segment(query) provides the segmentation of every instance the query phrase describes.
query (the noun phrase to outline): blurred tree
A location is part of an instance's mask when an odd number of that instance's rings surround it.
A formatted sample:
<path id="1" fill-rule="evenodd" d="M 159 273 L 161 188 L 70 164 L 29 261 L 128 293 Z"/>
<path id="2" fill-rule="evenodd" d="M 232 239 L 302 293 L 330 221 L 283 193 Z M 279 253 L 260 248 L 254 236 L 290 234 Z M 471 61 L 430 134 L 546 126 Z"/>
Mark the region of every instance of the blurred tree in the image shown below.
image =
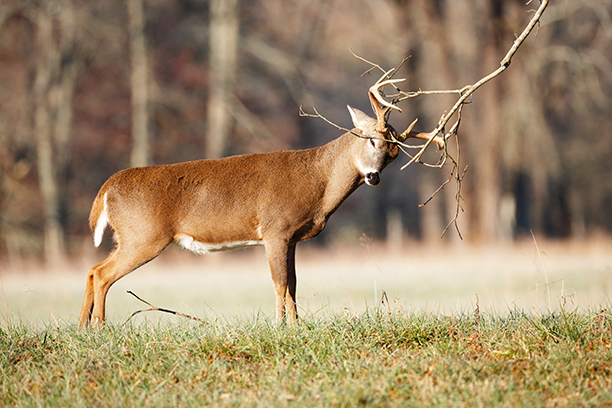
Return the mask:
<path id="1" fill-rule="evenodd" d="M 44 209 L 44 251 L 46 260 L 51 263 L 59 263 L 65 255 L 64 240 L 64 222 L 62 213 L 67 203 L 63 193 L 69 158 L 69 147 L 72 117 L 72 101 L 76 72 L 76 66 L 73 60 L 74 36 L 74 20 L 71 0 L 62 0 L 59 4 L 44 1 L 40 6 L 31 7 L 28 11 L 36 30 L 36 53 L 38 57 L 35 62 L 33 91 L 34 121 L 34 133 L 36 137 L 38 174 Z"/>
<path id="2" fill-rule="evenodd" d="M 239 26 L 238 17 L 239 8 L 237 0 L 210 0 L 210 25 L 209 48 L 210 52 L 209 63 L 210 69 L 208 107 L 208 121 L 206 137 L 206 158 L 221 158 L 225 153 L 231 129 L 231 114 L 238 53 Z"/>
<path id="3" fill-rule="evenodd" d="M 40 187 L 43 199 L 44 219 L 44 253 L 47 261 L 58 262 L 63 252 L 63 236 L 60 219 L 59 206 L 59 196 L 52 150 L 52 132 L 49 94 L 51 89 L 52 73 L 56 60 L 54 53 L 56 50 L 53 41 L 52 19 L 44 8 L 32 8 L 32 20 L 36 27 L 36 38 L 37 60 L 35 64 L 35 75 L 33 91 L 34 119 L 34 133 L 36 138 L 37 166 Z"/>
<path id="4" fill-rule="evenodd" d="M 20 264 L 24 247 L 36 247 L 36 243 L 31 242 L 28 232 L 30 217 L 28 213 L 33 207 L 23 204 L 40 202 L 38 184 L 28 183 L 31 178 L 33 166 L 30 155 L 33 149 L 31 120 L 22 120 L 28 114 L 31 106 L 30 93 L 24 91 L 29 85 L 29 51 L 32 47 L 34 32 L 29 20 L 21 11 L 19 4 L 4 2 L 0 6 L 0 75 L 2 79 L 0 89 L 0 255 L 8 256 L 9 262 Z"/>
<path id="5" fill-rule="evenodd" d="M 132 135 L 133 143 L 131 155 L 131 167 L 141 167 L 151 164 L 151 150 L 149 138 L 148 87 L 149 89 L 148 70 L 148 64 L 145 33 L 145 24 L 146 20 L 142 0 L 127 0 L 131 65 L 131 89 L 132 111 Z"/>

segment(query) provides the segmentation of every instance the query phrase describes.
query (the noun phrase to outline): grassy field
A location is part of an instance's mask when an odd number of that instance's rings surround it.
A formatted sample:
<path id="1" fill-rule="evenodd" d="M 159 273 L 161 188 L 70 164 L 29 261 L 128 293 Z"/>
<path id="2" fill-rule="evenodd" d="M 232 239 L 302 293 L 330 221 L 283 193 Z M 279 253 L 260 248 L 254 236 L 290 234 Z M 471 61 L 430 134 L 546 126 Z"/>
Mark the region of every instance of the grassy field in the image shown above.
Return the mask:
<path id="1" fill-rule="evenodd" d="M 540 245 L 541 253 L 531 245 L 496 248 L 443 247 L 435 250 L 411 246 L 399 254 L 375 246 L 339 251 L 298 250 L 298 303 L 302 319 L 297 327 L 278 326 L 273 322 L 274 296 L 263 250 L 252 250 L 199 258 L 173 251 L 118 282 L 109 292 L 107 328 L 101 331 L 76 329 L 86 271 L 92 259 L 73 263 L 60 272 L 28 265 L 2 269 L 0 308 L 0 406 L 349 406 L 612 406 L 612 314 L 608 294 L 612 289 L 612 246 L 604 241 L 569 245 L 553 242 Z M 131 290 L 154 304 L 202 318 L 202 323 L 158 312 L 140 313 L 124 324 L 132 312 L 147 307 L 125 291 Z"/>
<path id="2" fill-rule="evenodd" d="M 173 406 L 345 406 L 514 406 L 549 407 L 612 406 L 612 315 L 609 311 L 570 313 L 558 312 L 538 316 L 515 311 L 504 317 L 485 316 L 474 313 L 449 317 L 426 313 L 409 314 L 381 308 L 354 315 L 345 314 L 303 319 L 297 327 L 276 326 L 269 319 L 254 315 L 248 319 L 218 320 L 206 324 L 184 320 L 172 324 L 108 325 L 104 331 L 76 329 L 74 324 L 37 330 L 16 326 L 0 330 L 1 363 L 0 384 L 0 405 L 27 407 L 106 406 L 110 407 Z"/>

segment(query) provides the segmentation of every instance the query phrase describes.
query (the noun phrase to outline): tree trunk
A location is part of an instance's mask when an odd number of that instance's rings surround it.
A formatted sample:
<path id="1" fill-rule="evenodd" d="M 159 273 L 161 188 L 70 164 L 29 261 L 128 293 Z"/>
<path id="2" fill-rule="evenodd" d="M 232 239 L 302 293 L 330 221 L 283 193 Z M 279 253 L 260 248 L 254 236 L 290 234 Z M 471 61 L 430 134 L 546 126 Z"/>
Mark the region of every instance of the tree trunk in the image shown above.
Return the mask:
<path id="1" fill-rule="evenodd" d="M 148 166 L 151 162 L 151 151 L 149 138 L 148 119 L 148 68 L 145 35 L 144 31 L 145 25 L 145 20 L 142 0 L 127 0 L 129 23 L 129 29 L 131 53 L 131 81 L 132 103 L 132 132 L 133 144 L 131 156 L 131 166 L 135 167 Z"/>
<path id="2" fill-rule="evenodd" d="M 417 0 L 411 10 L 411 16 L 414 29 L 423 40 L 419 44 L 418 65 L 416 74 L 419 88 L 430 90 L 451 88 L 454 84 L 453 72 L 451 66 L 452 61 L 449 56 L 448 45 L 448 39 L 440 29 L 444 24 L 442 16 L 433 3 L 427 0 Z M 431 242 L 440 242 L 440 237 L 446 225 L 454 216 L 454 212 L 444 213 L 443 208 L 453 208 L 454 198 L 452 194 L 439 194 L 430 202 L 419 210 L 421 214 L 421 236 L 423 240 Z M 421 101 L 420 125 L 437 123 L 443 113 L 440 106 L 452 106 L 455 96 L 441 95 L 436 98 L 426 98 Z M 433 171 L 425 168 L 418 173 L 420 202 L 424 203 L 430 196 L 443 182 L 447 175 L 440 176 L 438 171 Z M 454 190 L 454 185 L 450 185 L 445 188 L 450 192 Z M 437 157 L 437 153 L 432 156 L 425 156 L 430 163 L 433 156 Z M 456 235 L 448 234 L 450 240 Z"/>
<path id="3" fill-rule="evenodd" d="M 210 78 L 208 108 L 208 119 L 206 141 L 206 158 L 217 158 L 223 156 L 226 150 L 227 142 L 231 128 L 231 96 L 235 79 L 238 41 L 238 7 L 237 0 L 210 0 L 210 34 L 209 38 L 210 48 Z"/>
<path id="4" fill-rule="evenodd" d="M 70 202 L 66 193 L 69 180 L 70 151 L 70 144 L 72 137 L 73 103 L 73 97 L 77 72 L 77 64 L 74 57 L 75 35 L 75 24 L 72 0 L 62 0 L 60 12 L 58 17 L 61 33 L 59 39 L 59 46 L 56 63 L 58 74 L 53 84 L 55 97 L 53 101 L 54 105 L 55 121 L 54 131 L 55 151 L 56 181 L 59 193 L 57 206 L 59 219 L 62 227 L 67 223 L 67 214 L 71 214 Z"/>
<path id="5" fill-rule="evenodd" d="M 59 21 L 61 30 L 59 63 L 60 73 L 56 87 L 57 87 L 55 132 L 55 139 L 57 143 L 57 155 L 58 175 L 65 180 L 67 176 L 67 168 L 69 164 L 70 154 L 70 142 L 72 129 L 73 107 L 73 97 L 77 71 L 77 65 L 74 56 L 75 27 L 74 14 L 72 0 L 62 0 L 62 4 L 59 17 Z"/>
<path id="6" fill-rule="evenodd" d="M 52 128 L 49 102 L 52 77 L 57 60 L 57 50 L 53 41 L 53 28 L 52 21 L 45 11 L 38 9 L 34 13 L 37 32 L 36 34 L 38 58 L 36 62 L 33 94 L 34 114 L 34 130 L 37 146 L 37 168 L 44 209 L 44 252 L 46 263 L 57 264 L 62 260 L 64 253 L 63 231 L 60 219 L 60 212 L 58 188 L 53 159 Z"/>

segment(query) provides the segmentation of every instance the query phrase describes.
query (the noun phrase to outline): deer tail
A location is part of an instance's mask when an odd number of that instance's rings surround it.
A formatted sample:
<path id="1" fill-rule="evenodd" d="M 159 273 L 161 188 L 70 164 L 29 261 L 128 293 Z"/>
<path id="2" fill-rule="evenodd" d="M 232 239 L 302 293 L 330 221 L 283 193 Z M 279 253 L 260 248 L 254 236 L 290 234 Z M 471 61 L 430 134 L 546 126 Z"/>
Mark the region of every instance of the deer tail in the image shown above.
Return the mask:
<path id="1" fill-rule="evenodd" d="M 99 193 L 94 201 L 90 215 L 89 220 L 90 228 L 94 235 L 94 244 L 96 248 L 101 244 L 105 228 L 106 228 L 109 222 L 108 214 L 107 209 L 107 195 L 106 191 L 103 195 Z"/>

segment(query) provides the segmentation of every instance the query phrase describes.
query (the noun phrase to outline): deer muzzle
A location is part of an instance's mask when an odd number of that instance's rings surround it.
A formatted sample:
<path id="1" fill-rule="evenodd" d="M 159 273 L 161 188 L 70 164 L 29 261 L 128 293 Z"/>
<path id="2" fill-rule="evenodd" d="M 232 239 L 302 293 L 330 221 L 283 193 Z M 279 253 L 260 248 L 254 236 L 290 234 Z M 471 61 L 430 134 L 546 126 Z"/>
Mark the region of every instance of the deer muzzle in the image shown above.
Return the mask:
<path id="1" fill-rule="evenodd" d="M 379 172 L 370 172 L 366 174 L 365 179 L 366 184 L 373 186 L 379 184 L 380 180 L 380 176 Z"/>

